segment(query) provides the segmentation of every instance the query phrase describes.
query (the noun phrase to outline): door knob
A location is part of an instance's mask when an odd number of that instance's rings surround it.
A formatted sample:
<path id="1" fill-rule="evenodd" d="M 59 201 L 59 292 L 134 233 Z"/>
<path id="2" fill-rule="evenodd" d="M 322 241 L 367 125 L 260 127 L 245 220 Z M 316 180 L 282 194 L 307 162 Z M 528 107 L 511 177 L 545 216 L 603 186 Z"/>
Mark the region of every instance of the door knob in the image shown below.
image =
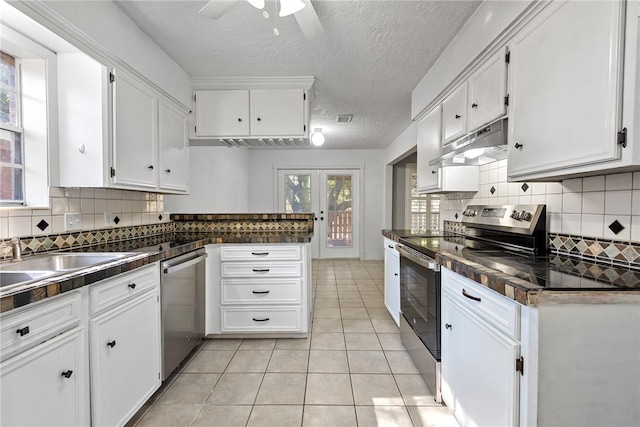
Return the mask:
<path id="1" fill-rule="evenodd" d="M 111 348 L 115 347 L 116 343 L 116 341 L 115 340 L 107 342 L 107 346 L 109 346 Z"/>
<path id="2" fill-rule="evenodd" d="M 517 143 L 515 143 L 514 147 L 517 149 L 519 149 L 523 147 L 523 144 Z"/>
<path id="3" fill-rule="evenodd" d="M 472 103 L 471 107 L 473 108 L 477 108 L 478 106 L 478 104 L 474 103 Z"/>
<path id="4" fill-rule="evenodd" d="M 462 117 L 460 115 L 456 114 L 455 117 L 455 119 L 459 119 Z"/>
<path id="5" fill-rule="evenodd" d="M 153 170 L 154 168 L 154 166 L 153 165 L 149 165 L 148 168 L 149 170 Z"/>
<path id="6" fill-rule="evenodd" d="M 450 330 L 452 329 L 452 325 L 447 323 L 446 325 L 445 323 L 445 328 Z"/>
<path id="7" fill-rule="evenodd" d="M 61 375 L 62 376 L 68 379 L 69 378 L 70 378 L 73 373 L 73 371 L 72 370 L 69 370 L 62 372 Z"/>
<path id="8" fill-rule="evenodd" d="M 171 170 L 170 169 L 166 169 L 165 172 L 169 174 L 170 172 L 171 174 Z"/>

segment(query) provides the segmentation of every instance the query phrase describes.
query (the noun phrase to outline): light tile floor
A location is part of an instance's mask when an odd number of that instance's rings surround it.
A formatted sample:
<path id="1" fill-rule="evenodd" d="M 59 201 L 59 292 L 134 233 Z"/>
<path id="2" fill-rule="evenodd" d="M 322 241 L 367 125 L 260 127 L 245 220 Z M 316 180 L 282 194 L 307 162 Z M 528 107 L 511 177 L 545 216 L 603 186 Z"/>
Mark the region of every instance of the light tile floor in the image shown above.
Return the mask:
<path id="1" fill-rule="evenodd" d="M 383 301 L 383 262 L 379 261 L 314 260 L 312 279 L 315 297 L 312 333 L 310 339 L 225 339 L 207 340 L 192 354 L 182 370 L 173 375 L 136 415 L 129 426 L 230 426 L 257 427 L 358 426 L 362 427 L 429 426 L 446 427 L 458 425 L 446 407 L 436 403 L 401 343 L 398 328 L 388 314 Z"/>

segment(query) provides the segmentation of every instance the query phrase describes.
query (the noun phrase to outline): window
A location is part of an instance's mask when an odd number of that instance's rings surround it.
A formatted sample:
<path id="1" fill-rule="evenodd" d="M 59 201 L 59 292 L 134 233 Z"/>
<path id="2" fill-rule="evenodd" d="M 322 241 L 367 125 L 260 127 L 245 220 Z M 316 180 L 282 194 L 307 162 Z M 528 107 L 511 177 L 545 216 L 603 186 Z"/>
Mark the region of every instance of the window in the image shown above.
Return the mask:
<path id="1" fill-rule="evenodd" d="M 418 231 L 435 230 L 440 229 L 440 218 L 439 214 L 440 208 L 440 199 L 438 195 L 426 194 L 420 194 L 417 190 L 417 173 L 415 164 L 407 164 L 407 190 L 405 194 L 410 194 L 407 198 L 406 217 L 406 225 L 409 229 Z"/>
<path id="2" fill-rule="evenodd" d="M 23 138 L 23 131 L 20 110 L 21 91 L 20 86 L 20 59 L 0 50 L 0 202 L 4 205 L 25 205 L 24 190 L 24 163 L 22 142 Z"/>

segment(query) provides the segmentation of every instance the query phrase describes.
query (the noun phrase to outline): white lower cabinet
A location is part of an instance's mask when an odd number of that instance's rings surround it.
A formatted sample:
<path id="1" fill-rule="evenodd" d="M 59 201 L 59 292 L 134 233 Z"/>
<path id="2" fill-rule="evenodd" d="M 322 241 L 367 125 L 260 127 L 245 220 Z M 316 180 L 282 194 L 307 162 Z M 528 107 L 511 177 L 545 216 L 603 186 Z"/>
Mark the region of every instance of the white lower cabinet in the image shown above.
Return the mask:
<path id="1" fill-rule="evenodd" d="M 160 366 L 161 344 L 159 290 L 159 270 L 157 264 L 156 264 L 92 285 L 91 294 L 92 301 L 109 296 L 112 304 L 92 317 L 89 322 L 90 341 L 92 410 L 92 425 L 99 426 L 124 425 L 160 386 Z M 113 290 L 107 294 L 98 291 L 106 287 Z M 153 287 L 145 286 L 148 282 L 152 283 Z M 95 308 L 102 304 L 92 303 Z"/>
<path id="2" fill-rule="evenodd" d="M 0 364 L 0 378 L 1 384 L 0 425 L 7 426 L 77 426 L 88 425 L 89 413 L 89 400 L 86 387 L 88 386 L 85 351 L 85 329 L 78 327 L 47 341 Z"/>
<path id="3" fill-rule="evenodd" d="M 395 247 L 395 242 L 386 238 L 384 240 L 384 300 L 385 306 L 398 326 L 400 321 L 400 262 L 399 254 Z"/>
<path id="4" fill-rule="evenodd" d="M 510 301 L 496 293 L 489 295 L 479 284 L 442 268 L 442 396 L 461 426 L 513 426 L 519 424 L 518 401 L 519 374 L 515 369 L 516 360 L 520 355 L 520 344 L 499 329 L 499 325 L 504 323 L 498 310 L 490 310 L 491 306 L 503 306 L 506 302 L 517 307 L 517 303 Z M 497 300 L 499 304 L 491 304 L 493 300 Z"/>
<path id="5" fill-rule="evenodd" d="M 207 262 L 206 311 L 206 334 L 288 333 L 305 334 L 309 331 L 311 312 L 311 297 L 309 277 L 310 267 L 310 257 L 309 244 L 270 244 L 266 245 L 246 244 L 207 245 L 210 260 Z"/>

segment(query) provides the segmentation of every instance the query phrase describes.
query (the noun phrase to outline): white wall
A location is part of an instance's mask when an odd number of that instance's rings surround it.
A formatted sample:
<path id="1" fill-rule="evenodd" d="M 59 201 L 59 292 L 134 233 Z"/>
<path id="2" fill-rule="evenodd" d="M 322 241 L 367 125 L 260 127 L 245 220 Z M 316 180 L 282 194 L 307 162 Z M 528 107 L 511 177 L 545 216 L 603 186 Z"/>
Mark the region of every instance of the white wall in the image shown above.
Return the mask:
<path id="1" fill-rule="evenodd" d="M 311 149 L 298 149 L 296 150 L 251 150 L 249 165 L 250 174 L 249 189 L 249 212 L 271 212 L 275 211 L 274 201 L 277 195 L 274 186 L 274 176 L 278 168 L 333 168 L 364 167 L 364 174 L 361 183 L 362 212 L 364 220 L 361 246 L 364 254 L 364 259 L 383 259 L 383 253 L 381 238 L 381 231 L 383 227 L 384 179 L 384 150 L 333 150 Z"/>
<path id="2" fill-rule="evenodd" d="M 242 148 L 234 148 L 203 146 L 190 146 L 190 195 L 164 195 L 164 209 L 172 213 L 241 213 L 248 212 L 248 195 L 250 171 L 249 158 L 249 150 Z M 266 212 L 272 212 L 270 207 Z M 269 180 L 269 184 L 273 181 Z"/>
<path id="3" fill-rule="evenodd" d="M 183 69 L 150 38 L 125 14 L 111 1 L 47 1 L 45 5 L 107 50 L 112 55 L 133 68 L 186 106 L 191 106 L 191 83 L 189 77 Z M 38 17 L 32 9 L 19 2 L 11 2 L 19 9 L 36 20 L 42 23 L 42 17 Z M 65 38 L 55 27 L 50 29 Z"/>

